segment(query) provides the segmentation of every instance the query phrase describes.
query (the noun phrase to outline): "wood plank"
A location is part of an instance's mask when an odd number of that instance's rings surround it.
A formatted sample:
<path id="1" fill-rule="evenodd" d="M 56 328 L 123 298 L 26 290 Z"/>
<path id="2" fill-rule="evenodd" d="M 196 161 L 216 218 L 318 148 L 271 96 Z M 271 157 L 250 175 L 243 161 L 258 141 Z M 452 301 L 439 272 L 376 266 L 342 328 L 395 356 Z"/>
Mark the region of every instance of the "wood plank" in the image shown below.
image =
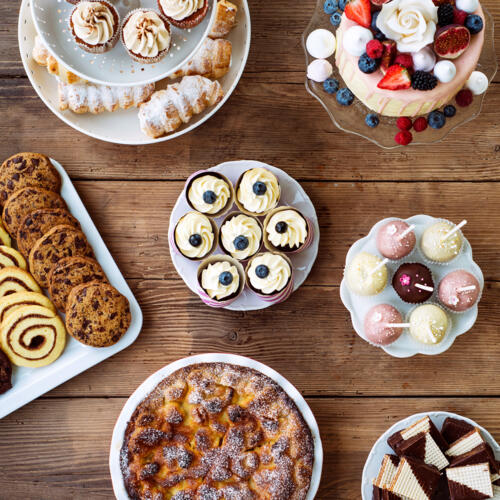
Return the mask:
<path id="1" fill-rule="evenodd" d="M 22 498 L 26 500 L 48 498 L 52 500 L 113 499 L 108 466 L 108 452 L 114 423 L 125 401 L 121 398 L 110 399 L 64 399 L 40 400 L 2 420 L 0 427 L 0 481 L 2 485 L 1 498 Z M 421 411 L 444 410 L 455 412 L 476 420 L 500 441 L 500 399 L 434 398 L 425 399 L 389 398 L 331 399 L 320 398 L 308 400 L 320 426 L 325 457 L 321 487 L 316 499 L 358 500 L 363 466 L 372 445 L 385 430 L 400 419 Z M 19 445 L 22 439 L 22 450 Z"/>

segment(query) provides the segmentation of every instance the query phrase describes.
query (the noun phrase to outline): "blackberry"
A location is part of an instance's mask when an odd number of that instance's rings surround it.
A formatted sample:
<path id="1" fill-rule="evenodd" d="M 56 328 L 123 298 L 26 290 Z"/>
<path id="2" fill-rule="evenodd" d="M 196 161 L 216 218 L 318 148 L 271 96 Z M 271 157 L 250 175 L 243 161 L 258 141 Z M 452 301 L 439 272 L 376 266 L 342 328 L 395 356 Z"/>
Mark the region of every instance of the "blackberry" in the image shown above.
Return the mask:
<path id="1" fill-rule="evenodd" d="M 450 25 L 454 23 L 454 10 L 452 4 L 443 4 L 438 7 L 438 24 L 441 26 L 446 26 Z"/>
<path id="2" fill-rule="evenodd" d="M 416 90 L 420 90 L 425 91 L 434 89 L 437 86 L 438 82 L 437 78 L 431 73 L 423 71 L 416 71 L 412 76 L 411 80 L 412 88 Z"/>

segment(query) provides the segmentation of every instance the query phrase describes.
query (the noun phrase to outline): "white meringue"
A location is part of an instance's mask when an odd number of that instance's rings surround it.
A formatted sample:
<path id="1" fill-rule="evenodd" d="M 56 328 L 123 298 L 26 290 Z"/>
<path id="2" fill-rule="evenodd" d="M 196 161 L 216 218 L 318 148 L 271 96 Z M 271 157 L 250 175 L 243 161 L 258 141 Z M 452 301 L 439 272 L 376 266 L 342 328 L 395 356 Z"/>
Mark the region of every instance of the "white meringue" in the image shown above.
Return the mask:
<path id="1" fill-rule="evenodd" d="M 489 85 L 489 81 L 487 76 L 483 73 L 479 71 L 474 71 L 471 75 L 466 83 L 466 87 L 471 90 L 474 95 L 479 95 L 485 93 Z"/>
<path id="2" fill-rule="evenodd" d="M 419 51 L 412 54 L 414 69 L 417 71 L 423 71 L 430 72 L 434 67 L 436 63 L 436 56 L 432 49 L 427 46 Z"/>
<path id="3" fill-rule="evenodd" d="M 346 51 L 350 54 L 357 57 L 361 56 L 362 54 L 366 52 L 366 46 L 369 41 L 373 39 L 373 35 L 370 30 L 361 26 L 353 26 L 347 30 L 344 36 L 343 41 L 343 46 Z"/>
<path id="4" fill-rule="evenodd" d="M 333 72 L 333 68 L 330 62 L 324 59 L 317 59 L 310 63 L 308 67 L 307 74 L 308 78 L 316 82 L 321 83 L 323 82 L 331 76 Z"/>
<path id="5" fill-rule="evenodd" d="M 434 67 L 434 74 L 437 79 L 442 83 L 446 83 L 450 82 L 455 78 L 457 71 L 455 64 L 451 61 L 446 60 L 438 61 Z"/>
<path id="6" fill-rule="evenodd" d="M 336 46 L 336 40 L 333 33 L 325 29 L 317 29 L 311 32 L 307 38 L 306 45 L 307 50 L 312 57 L 319 59 L 326 59 L 334 54 Z"/>
<path id="7" fill-rule="evenodd" d="M 471 13 L 475 12 L 479 7 L 479 0 L 456 0 L 456 5 L 457 9 L 464 11 L 470 14 Z"/>

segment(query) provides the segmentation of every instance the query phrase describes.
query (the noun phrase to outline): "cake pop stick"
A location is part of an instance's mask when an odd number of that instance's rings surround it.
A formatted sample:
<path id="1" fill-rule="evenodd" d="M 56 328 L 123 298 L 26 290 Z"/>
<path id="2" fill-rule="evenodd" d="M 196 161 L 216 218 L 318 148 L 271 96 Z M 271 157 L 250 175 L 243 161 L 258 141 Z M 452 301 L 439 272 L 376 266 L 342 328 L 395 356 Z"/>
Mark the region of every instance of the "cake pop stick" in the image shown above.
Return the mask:
<path id="1" fill-rule="evenodd" d="M 426 291 L 433 292 L 435 288 L 431 287 L 417 283 L 416 285 L 415 283 L 415 287 Z"/>
<path id="2" fill-rule="evenodd" d="M 463 220 L 450 231 L 442 238 L 442 241 L 444 241 L 454 234 L 464 226 L 467 224 L 467 220 Z"/>
<path id="3" fill-rule="evenodd" d="M 457 287 L 457 292 L 463 292 L 472 291 L 476 289 L 476 286 L 474 285 L 469 285 L 471 286 L 466 286 L 458 288 Z"/>
<path id="4" fill-rule="evenodd" d="M 384 266 L 386 265 L 389 260 L 388 258 L 385 258 L 370 271 L 368 275 L 369 276 L 373 275 L 375 273 Z"/>
<path id="5" fill-rule="evenodd" d="M 410 327 L 410 323 L 387 323 L 386 322 L 385 327 L 398 328 L 408 328 Z"/>
<path id="6" fill-rule="evenodd" d="M 404 238 L 406 236 L 412 231 L 414 230 L 416 226 L 413 224 L 411 225 L 396 238 L 399 240 L 400 240 Z"/>

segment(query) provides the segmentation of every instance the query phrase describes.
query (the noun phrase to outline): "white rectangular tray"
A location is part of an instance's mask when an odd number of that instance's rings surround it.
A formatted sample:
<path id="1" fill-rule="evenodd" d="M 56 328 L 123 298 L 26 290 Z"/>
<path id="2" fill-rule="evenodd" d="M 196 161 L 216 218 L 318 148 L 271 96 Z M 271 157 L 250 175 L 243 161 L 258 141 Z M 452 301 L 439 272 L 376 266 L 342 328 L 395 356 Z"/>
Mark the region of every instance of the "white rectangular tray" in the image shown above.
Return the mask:
<path id="1" fill-rule="evenodd" d="M 61 195 L 67 204 L 69 210 L 79 221 L 82 229 L 94 251 L 95 256 L 105 273 L 110 283 L 129 300 L 131 313 L 131 324 L 127 332 L 115 345 L 104 348 L 96 348 L 85 346 L 68 335 L 66 348 L 60 358 L 50 365 L 40 368 L 13 367 L 12 388 L 0 396 L 0 419 L 42 395 L 86 370 L 130 346 L 136 339 L 141 331 L 143 320 L 142 312 L 138 303 L 110 253 L 87 211 L 68 175 L 59 163 L 51 159 L 62 178 Z"/>

